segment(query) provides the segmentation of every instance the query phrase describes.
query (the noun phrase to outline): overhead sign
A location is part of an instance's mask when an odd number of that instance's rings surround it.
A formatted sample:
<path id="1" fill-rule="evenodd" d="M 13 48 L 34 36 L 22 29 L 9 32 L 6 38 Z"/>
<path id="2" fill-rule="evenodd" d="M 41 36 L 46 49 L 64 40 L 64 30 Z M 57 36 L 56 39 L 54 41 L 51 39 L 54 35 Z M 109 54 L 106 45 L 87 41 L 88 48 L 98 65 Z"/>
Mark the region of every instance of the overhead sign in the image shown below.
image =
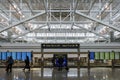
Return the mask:
<path id="1" fill-rule="evenodd" d="M 79 44 L 42 44 L 41 47 L 44 48 L 79 48 Z"/>

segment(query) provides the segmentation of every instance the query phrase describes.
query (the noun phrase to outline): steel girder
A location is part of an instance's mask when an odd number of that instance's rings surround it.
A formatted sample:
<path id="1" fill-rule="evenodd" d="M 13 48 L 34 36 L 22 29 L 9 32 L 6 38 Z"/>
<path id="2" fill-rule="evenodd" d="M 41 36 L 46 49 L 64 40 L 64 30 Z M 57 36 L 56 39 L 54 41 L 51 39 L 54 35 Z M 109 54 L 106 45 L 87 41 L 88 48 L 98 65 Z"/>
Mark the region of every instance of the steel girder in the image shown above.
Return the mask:
<path id="1" fill-rule="evenodd" d="M 76 24 L 73 25 L 82 29 L 95 34 L 106 39 L 106 40 L 110 39 L 100 34 L 95 32 L 82 27 L 83 26 L 80 26 Z"/>
<path id="2" fill-rule="evenodd" d="M 97 19 L 84 14 L 85 13 L 83 13 L 76 11 L 76 15 L 77 14 L 91 20 L 99 23 L 105 26 L 112 28 L 112 29 L 117 31 L 120 32 L 120 28 L 115 27 L 109 24 L 105 23 L 102 21 Z"/>
<path id="3" fill-rule="evenodd" d="M 31 30 L 22 34 L 17 36 L 14 38 L 12 39 L 14 40 L 18 38 L 27 34 L 34 31 L 46 26 L 46 24 L 45 24 L 43 25 L 42 25 L 38 27 L 33 30 Z"/>
<path id="4" fill-rule="evenodd" d="M 1 30 L 0 29 L 0 33 L 9 29 L 13 27 L 21 24 L 25 22 L 33 19 L 37 17 L 46 13 L 45 11 L 42 12 L 28 18 L 21 21 L 8 27 L 4 28 Z"/>

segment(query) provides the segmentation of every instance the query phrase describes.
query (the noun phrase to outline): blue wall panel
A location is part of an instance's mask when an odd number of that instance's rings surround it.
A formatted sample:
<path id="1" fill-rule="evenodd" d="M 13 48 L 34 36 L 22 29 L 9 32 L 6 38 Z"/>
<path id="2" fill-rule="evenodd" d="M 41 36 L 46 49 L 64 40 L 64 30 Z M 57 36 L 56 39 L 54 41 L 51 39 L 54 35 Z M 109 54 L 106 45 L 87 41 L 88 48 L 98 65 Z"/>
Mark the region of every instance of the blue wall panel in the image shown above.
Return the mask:
<path id="1" fill-rule="evenodd" d="M 16 52 L 12 52 L 12 57 L 15 61 L 17 59 Z"/>
<path id="2" fill-rule="evenodd" d="M 11 53 L 12 52 L 5 52 L 7 53 L 7 57 L 13 56 L 11 54 Z"/>
<path id="3" fill-rule="evenodd" d="M 17 60 L 22 60 L 21 56 L 21 52 L 17 52 L 16 55 L 17 53 Z"/>
<path id="4" fill-rule="evenodd" d="M 28 55 L 30 62 L 32 59 L 31 54 L 32 56 L 31 52 L 27 52 L 27 57 Z"/>
<path id="5" fill-rule="evenodd" d="M 2 53 L 0 51 L 0 60 L 2 60 Z"/>
<path id="6" fill-rule="evenodd" d="M 27 52 L 22 52 L 22 61 L 25 61 L 27 54 Z"/>
<path id="7" fill-rule="evenodd" d="M 90 52 L 90 57 L 89 55 L 90 60 L 94 60 L 95 58 L 95 52 Z"/>
<path id="8" fill-rule="evenodd" d="M 6 60 L 7 59 L 7 55 L 6 52 L 2 52 L 2 60 Z"/>

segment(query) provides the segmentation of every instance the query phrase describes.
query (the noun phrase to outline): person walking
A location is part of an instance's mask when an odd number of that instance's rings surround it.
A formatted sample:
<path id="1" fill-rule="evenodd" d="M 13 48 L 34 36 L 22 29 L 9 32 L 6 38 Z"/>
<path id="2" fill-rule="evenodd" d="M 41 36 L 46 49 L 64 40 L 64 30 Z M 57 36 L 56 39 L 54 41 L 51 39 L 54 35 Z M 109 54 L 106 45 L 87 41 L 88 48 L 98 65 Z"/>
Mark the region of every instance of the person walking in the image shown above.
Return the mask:
<path id="1" fill-rule="evenodd" d="M 29 58 L 30 57 L 26 56 L 24 69 L 23 70 L 27 69 L 25 68 L 29 69 L 30 72 L 30 64 L 29 66 L 30 63 Z"/>
<path id="2" fill-rule="evenodd" d="M 7 67 L 6 71 L 8 72 L 12 72 L 12 66 L 14 62 L 14 61 L 12 57 L 13 56 L 10 56 L 7 61 Z"/>

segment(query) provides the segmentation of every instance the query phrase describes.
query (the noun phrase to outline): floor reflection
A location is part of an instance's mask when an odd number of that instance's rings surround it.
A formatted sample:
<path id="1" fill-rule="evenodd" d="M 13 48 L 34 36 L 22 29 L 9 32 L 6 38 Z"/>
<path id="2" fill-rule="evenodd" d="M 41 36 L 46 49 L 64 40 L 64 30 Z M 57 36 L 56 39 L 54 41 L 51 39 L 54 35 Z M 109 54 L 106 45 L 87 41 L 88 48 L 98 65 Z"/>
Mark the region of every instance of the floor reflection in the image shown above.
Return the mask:
<path id="1" fill-rule="evenodd" d="M 69 71 L 64 70 L 60 71 L 56 70 L 58 69 L 45 68 L 43 69 L 39 68 L 35 68 L 31 69 L 31 71 L 30 72 L 26 70 L 27 71 L 22 71 L 22 69 L 13 69 L 13 72 L 11 73 L 6 73 L 4 68 L 0 68 L 0 80 L 119 80 L 120 78 L 119 73 L 120 75 L 120 69 L 118 68 L 114 69 L 108 68 L 93 68 L 89 69 L 85 68 L 81 68 L 79 71 L 77 68 L 70 68 Z"/>

